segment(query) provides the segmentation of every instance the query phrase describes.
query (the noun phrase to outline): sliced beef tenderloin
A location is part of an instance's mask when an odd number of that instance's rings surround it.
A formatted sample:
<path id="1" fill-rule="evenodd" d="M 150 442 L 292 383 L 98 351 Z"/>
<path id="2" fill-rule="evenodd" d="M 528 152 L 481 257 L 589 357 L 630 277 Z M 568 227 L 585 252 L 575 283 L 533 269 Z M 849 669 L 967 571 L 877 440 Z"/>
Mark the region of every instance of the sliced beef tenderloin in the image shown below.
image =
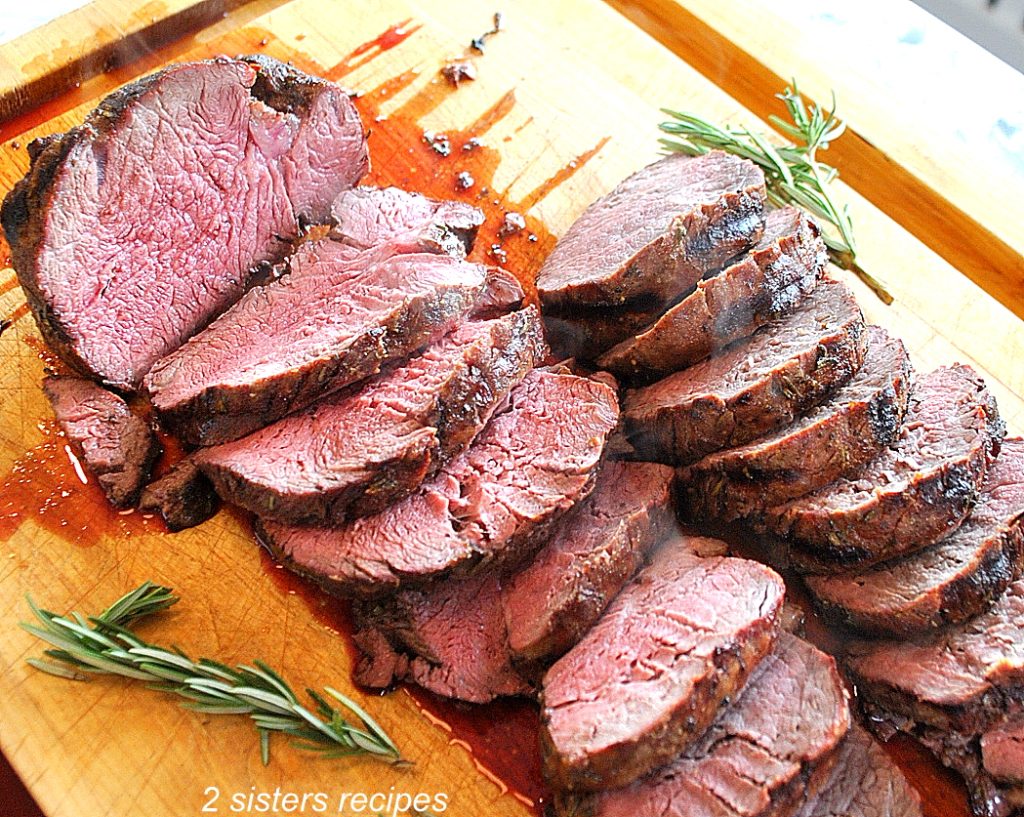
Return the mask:
<path id="1" fill-rule="evenodd" d="M 366 264 L 366 255 L 333 240 L 304 243 L 289 261 L 290 272 L 265 286 L 253 289 L 212 324 L 155 365 L 145 379 L 146 390 L 163 423 L 191 444 L 210 445 L 237 439 L 315 401 L 323 396 L 378 372 L 385 363 L 408 354 L 452 330 L 471 310 L 485 289 L 486 268 L 443 255 L 413 254 L 394 256 Z"/>
<path id="2" fill-rule="evenodd" d="M 135 389 L 155 361 L 171 352 L 239 297 L 255 264 L 279 261 L 299 232 L 301 221 L 325 221 L 337 192 L 354 184 L 368 169 L 368 155 L 362 124 L 349 96 L 337 86 L 264 56 L 173 65 L 124 87 L 104 99 L 82 125 L 35 146 L 30 171 L 5 199 L 0 215 L 12 253 L 12 261 L 44 337 L 71 365 L 118 389 Z"/>
<path id="3" fill-rule="evenodd" d="M 982 379 L 968 366 L 942 367 L 920 379 L 912 393 L 903 426 L 897 441 L 859 471 L 810 494 L 766 511 L 764 522 L 770 530 L 792 540 L 794 561 L 809 570 L 837 569 L 843 565 L 871 564 L 923 548 L 955 530 L 967 516 L 977 499 L 989 463 L 1006 431 L 995 402 Z"/>
<path id="4" fill-rule="evenodd" d="M 819 792 L 805 804 L 795 817 L 922 817 L 920 796 L 908 782 L 900 769 L 862 727 L 854 724 L 838 750 L 832 775 Z"/>
<path id="5" fill-rule="evenodd" d="M 139 503 L 139 511 L 159 515 L 170 531 L 177 532 L 198 525 L 215 515 L 220 505 L 212 484 L 203 474 L 191 457 L 186 457 L 174 465 L 168 473 L 146 486 Z"/>
<path id="6" fill-rule="evenodd" d="M 589 206 L 559 241 L 538 273 L 536 289 L 546 310 L 576 309 L 584 305 L 617 306 L 638 298 L 666 299 L 688 292 L 702 276 L 749 248 L 759 237 L 763 228 L 762 212 L 766 194 L 762 172 L 753 163 L 719 151 L 696 157 L 673 155 L 649 165 L 620 183 L 615 189 Z"/>
<path id="7" fill-rule="evenodd" d="M 836 759 L 835 750 L 846 734 L 850 724 L 847 694 L 832 658 L 789 633 L 782 633 L 775 651 L 764 659 L 736 698 L 723 707 L 702 737 L 665 767 L 624 788 L 586 795 L 567 793 L 556 794 L 557 817 L 780 817 L 794 813 L 827 782 Z"/>
<path id="8" fill-rule="evenodd" d="M 1024 439 L 1005 440 L 1000 455 L 989 468 L 977 506 L 959 529 L 936 544 L 905 557 L 883 562 L 867 570 L 807 577 L 807 586 L 819 605 L 854 628 L 877 634 L 906 635 L 962 621 L 985 610 L 1024 569 Z"/>
<path id="9" fill-rule="evenodd" d="M 742 688 L 752 670 L 770 652 L 779 632 L 778 619 L 785 591 L 782 579 L 768 567 L 746 559 L 700 557 L 681 549 L 665 546 L 618 596 L 583 639 L 549 669 L 542 680 L 542 736 L 546 777 L 559 789 L 595 791 L 624 786 L 668 762 L 693 743 L 711 723 L 723 701 Z"/>
<path id="10" fill-rule="evenodd" d="M 872 727 L 884 738 L 899 730 L 914 736 L 930 749 L 940 761 L 965 776 L 974 813 L 980 817 L 1008 817 L 1024 807 L 1024 784 L 1007 778 L 999 757 L 992 751 L 995 742 L 1024 715 L 1024 581 L 1019 580 L 1011 584 L 992 608 L 975 618 L 913 639 L 858 641 L 850 645 L 846 663 Z M 989 744 L 988 767 L 983 746 Z"/>
<path id="11" fill-rule="evenodd" d="M 453 571 L 466 571 L 483 562 L 513 564 L 529 558 L 553 523 L 591 491 L 606 439 L 619 419 L 615 390 L 604 383 L 555 370 L 533 370 L 510 394 L 507 410 L 495 416 L 465 452 L 451 461 L 415 493 L 377 514 L 327 528 L 305 528 L 264 520 L 259 525 L 260 540 L 290 568 L 312 577 L 336 592 L 367 595 L 381 594 L 409 584 L 420 583 Z"/>
<path id="12" fill-rule="evenodd" d="M 648 463 L 610 462 L 603 467 L 593 494 L 555 526 L 548 541 L 528 566 L 504 581 L 503 598 L 510 648 L 519 662 L 526 664 L 542 663 L 563 654 L 594 624 L 616 593 L 636 573 L 653 546 L 664 538 L 673 527 L 674 517 L 671 500 L 672 470 L 665 466 Z"/>
<path id="13" fill-rule="evenodd" d="M 464 259 L 471 249 L 484 218 L 481 210 L 463 202 L 433 200 L 416 193 L 394 188 L 355 187 L 339 194 L 332 206 L 332 237 L 361 251 L 376 248 L 386 240 L 400 252 L 424 252 L 450 255 Z"/>
<path id="14" fill-rule="evenodd" d="M 539 312 L 534 307 L 489 321 L 469 321 L 407 363 L 382 374 L 357 389 L 333 395 L 241 439 L 199 451 L 195 458 L 223 498 L 268 519 L 302 524 L 342 522 L 346 517 L 372 514 L 408 495 L 469 444 L 507 395 L 547 354 Z"/>
<path id="15" fill-rule="evenodd" d="M 438 695 L 474 703 L 486 703 L 498 697 L 532 694 L 532 685 L 512 664 L 501 600 L 501 581 L 496 573 L 451 579 L 420 589 L 406 589 L 378 602 L 366 601 L 356 605 L 356 630 L 353 639 L 363 654 L 355 670 L 355 681 L 369 687 L 384 688 L 396 681 L 412 682 Z"/>
<path id="16" fill-rule="evenodd" d="M 680 493 L 689 515 L 696 519 L 707 518 L 728 521 L 763 513 L 767 508 L 806 494 L 864 466 L 897 437 L 907 408 L 912 369 L 904 344 L 877 326 L 868 326 L 868 349 L 860 370 L 823 403 L 787 427 L 745 445 L 712 454 L 680 471 Z"/>
<path id="17" fill-rule="evenodd" d="M 448 579 L 401 591 L 385 598 L 356 604 L 357 628 L 355 639 L 363 654 L 355 672 L 358 681 L 369 687 L 386 687 L 398 679 L 416 683 L 440 695 L 479 703 L 501 696 L 532 692 L 538 666 L 564 653 L 596 621 L 613 595 L 637 569 L 647 550 L 670 524 L 669 493 L 672 470 L 655 464 L 610 463 L 602 470 L 595 492 L 555 526 L 547 544 L 525 570 Z M 698 547 L 708 540 L 688 536 L 678 548 Z"/>
<path id="18" fill-rule="evenodd" d="M 680 464 L 692 462 L 711 452 L 748 442 L 791 422 L 794 418 L 823 400 L 833 390 L 848 381 L 861 365 L 867 341 L 863 318 L 851 291 L 842 282 L 824 281 L 793 312 L 762 327 L 754 336 L 737 342 L 710 359 L 643 388 L 628 392 L 623 402 L 624 431 L 641 458 Z"/>
<path id="19" fill-rule="evenodd" d="M 93 474 L 108 500 L 115 508 L 122 509 L 134 507 L 149 476 L 151 468 L 162 449 L 153 431 L 145 420 L 133 413 L 122 398 L 89 380 L 67 376 L 49 376 L 43 380 L 43 389 L 67 438 L 81 454 L 86 468 Z"/>
<path id="20" fill-rule="evenodd" d="M 814 288 L 827 263 L 827 251 L 816 224 L 799 209 L 788 207 L 768 212 L 762 238 L 748 253 L 722 271 L 699 282 L 695 291 L 673 306 L 640 334 L 623 341 L 599 357 L 597 364 L 628 380 L 649 382 L 694 364 L 734 341 L 749 336 L 768 321 L 779 317 L 792 308 Z"/>

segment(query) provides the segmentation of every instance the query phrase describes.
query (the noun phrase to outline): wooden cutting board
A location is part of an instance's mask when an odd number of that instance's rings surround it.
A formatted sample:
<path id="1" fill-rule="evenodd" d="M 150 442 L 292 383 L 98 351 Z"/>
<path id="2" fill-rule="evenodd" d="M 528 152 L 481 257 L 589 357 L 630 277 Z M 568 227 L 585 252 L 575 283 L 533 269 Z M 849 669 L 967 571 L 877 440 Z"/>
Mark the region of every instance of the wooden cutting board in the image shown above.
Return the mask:
<path id="1" fill-rule="evenodd" d="M 198 529 L 172 535 L 137 514 L 114 515 L 76 475 L 38 385 L 46 366 L 60 366 L 43 347 L 10 268 L 0 272 L 0 316 L 13 320 L 0 339 L 0 746 L 49 816 L 229 814 L 232 796 L 263 792 L 324 793 L 334 809 L 343 793 L 403 792 L 447 795 L 449 814 L 472 817 L 532 814 L 539 796 L 529 708 L 510 705 L 478 711 L 426 705 L 403 689 L 382 698 L 353 689 L 342 614 L 302 585 L 284 580 L 255 547 L 245 519 L 226 510 Z M 729 95 L 597 0 L 520 0 L 505 9 L 505 30 L 488 42 L 477 80 L 453 89 L 437 75 L 446 58 L 465 52 L 471 39 L 490 27 L 490 9 L 451 0 L 384 0 L 356 5 L 326 0 L 293 0 L 233 28 L 234 19 L 134 62 L 0 128 L 0 193 L 5 193 L 28 167 L 25 145 L 32 137 L 72 127 L 111 87 L 169 61 L 262 50 L 362 92 L 357 101 L 370 134 L 373 183 L 394 183 L 436 195 L 460 196 L 483 206 L 489 217 L 477 251 L 480 258 L 506 257 L 508 266 L 528 279 L 558 236 L 587 204 L 630 172 L 657 157 L 659 106 L 696 111 L 708 119 L 763 126 Z M 320 761 L 277 743 L 270 766 L 261 766 L 253 729 L 238 718 L 198 718 L 148 690 L 110 679 L 80 685 L 38 674 L 23 662 L 41 646 L 15 625 L 26 617 L 25 593 L 52 610 L 95 611 L 145 578 L 173 586 L 184 599 L 165 619 L 143 626 L 147 637 L 231 662 L 264 658 L 299 687 L 335 685 L 371 709 L 414 765 L 402 770 L 366 761 Z M 887 308 L 854 281 L 867 316 L 904 337 L 920 369 L 957 360 L 974 364 L 988 379 L 1013 430 L 1024 428 L 1024 323 L 854 191 L 843 189 L 854 213 L 865 267 L 886 280 L 898 301 Z M 962 815 L 963 801 L 954 781 L 908 748 L 898 755 L 928 798 L 929 817 Z M 527 231 L 499 243 L 496 228 L 508 209 L 529 215 Z M 453 150 L 446 158 L 426 144 L 424 132 L 445 133 Z M 457 193 L 456 178 L 464 170 L 473 176 L 473 187 Z M 480 146 L 464 150 L 472 136 Z"/>

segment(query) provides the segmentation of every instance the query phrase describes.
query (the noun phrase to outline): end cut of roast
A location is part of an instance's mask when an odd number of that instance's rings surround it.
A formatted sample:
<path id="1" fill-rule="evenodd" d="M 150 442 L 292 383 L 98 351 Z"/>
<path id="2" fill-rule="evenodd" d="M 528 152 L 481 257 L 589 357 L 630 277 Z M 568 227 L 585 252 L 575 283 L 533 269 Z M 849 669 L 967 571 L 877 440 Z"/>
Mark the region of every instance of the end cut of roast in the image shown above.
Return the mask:
<path id="1" fill-rule="evenodd" d="M 378 376 L 361 387 L 329 397 L 241 439 L 197 452 L 196 459 L 224 498 L 265 518 L 294 523 L 328 523 L 377 512 L 411 493 L 438 468 L 465 448 L 508 394 L 547 353 L 538 309 L 531 308 L 488 321 L 469 321 L 410 361 Z"/>
<path id="2" fill-rule="evenodd" d="M 861 468 L 897 437 L 907 408 L 912 372 L 908 354 L 902 342 L 874 325 L 867 331 L 868 347 L 861 369 L 844 385 L 813 410 L 785 428 L 740 447 L 717 452 L 680 471 L 681 494 L 689 515 L 695 519 L 709 518 L 725 521 L 762 514 L 767 508 L 808 493 Z"/>
<path id="3" fill-rule="evenodd" d="M 734 344 L 708 360 L 642 388 L 628 392 L 623 405 L 624 430 L 640 458 L 679 464 L 690 463 L 713 451 L 745 443 L 785 425 L 849 380 L 861 365 L 867 341 L 863 318 L 851 291 L 841 282 L 824 281 L 792 312 L 763 326 L 755 335 Z"/>
<path id="4" fill-rule="evenodd" d="M 65 376 L 51 376 L 44 379 L 43 389 L 50 402 L 60 426 L 73 446 L 81 452 L 85 466 L 94 476 L 109 501 L 115 508 L 122 509 L 134 507 L 147 480 L 152 466 L 162 449 L 148 423 L 132 412 L 122 398 L 89 380 Z"/>
<path id="5" fill-rule="evenodd" d="M 607 605 L 644 562 L 651 548 L 667 534 L 674 524 L 671 493 L 673 474 L 669 467 L 651 463 L 609 462 L 602 468 L 594 493 L 555 526 L 546 544 L 527 567 L 513 574 L 503 584 L 503 600 L 511 649 L 520 663 L 538 663 L 558 657 L 575 644 L 599 617 Z"/>
<path id="6" fill-rule="evenodd" d="M 1000 455 L 989 468 L 977 505 L 966 521 L 953 533 L 933 545 L 910 555 L 880 563 L 869 569 L 807 578 L 807 586 L 819 605 L 849 625 L 868 632 L 896 636 L 911 634 L 966 620 L 986 610 L 1011 582 L 1020 576 L 1024 562 L 1024 440 L 1004 440 Z"/>
<path id="7" fill-rule="evenodd" d="M 817 491 L 769 510 L 764 518 L 769 529 L 794 541 L 794 560 L 811 570 L 825 570 L 847 564 L 870 564 L 925 547 L 956 529 L 975 505 L 989 463 L 1006 431 L 994 399 L 981 378 L 967 365 L 939 368 L 921 379 L 914 388 L 900 436 L 876 458 L 853 475 L 842 478 Z"/>
<path id="8" fill-rule="evenodd" d="M 339 194 L 332 206 L 332 237 L 359 250 L 374 249 L 387 240 L 399 252 L 423 252 L 444 254 L 464 259 L 471 249 L 484 216 L 479 209 L 462 202 L 429 199 L 419 194 L 396 188 L 355 187 Z"/>
<path id="9" fill-rule="evenodd" d="M 643 571 L 618 595 L 585 638 L 550 668 L 542 680 L 542 734 L 546 776 L 557 788 L 593 791 L 624 786 L 670 761 L 698 739 L 714 718 L 722 702 L 741 688 L 750 673 L 771 649 L 779 633 L 778 618 L 785 591 L 782 579 L 769 568 L 747 559 L 703 558 L 670 546 L 661 548 Z"/>
<path id="10" fill-rule="evenodd" d="M 712 724 L 695 744 L 658 771 L 624 788 L 586 795 L 566 793 L 556 795 L 557 817 L 770 817 L 793 814 L 827 782 L 835 762 L 835 750 L 851 725 L 846 691 L 832 658 L 789 633 L 781 633 L 775 651 L 763 660 L 737 698 L 722 708 Z"/>
<path id="11" fill-rule="evenodd" d="M 18 275 L 45 340 L 73 366 L 118 389 L 135 389 L 153 363 L 176 348 L 239 297 L 254 265 L 280 260 L 300 230 L 300 221 L 325 222 L 336 194 L 361 179 L 369 164 L 361 120 L 342 88 L 264 56 L 174 65 L 126 86 L 104 99 L 79 127 L 35 145 L 31 169 L 5 199 L 0 215 Z"/>
<path id="12" fill-rule="evenodd" d="M 696 363 L 735 340 L 751 335 L 767 321 L 779 317 L 798 303 L 813 289 L 827 262 L 827 252 L 816 225 L 799 209 L 789 207 L 768 212 L 762 238 L 748 253 L 722 271 L 700 281 L 695 290 L 669 309 L 641 333 L 620 343 L 597 359 L 599 365 L 628 380 L 649 382 Z"/>
<path id="13" fill-rule="evenodd" d="M 920 797 L 882 747 L 878 745 L 862 727 L 854 725 L 837 751 L 833 772 L 819 792 L 810 799 L 795 817 L 922 817 Z"/>
<path id="14" fill-rule="evenodd" d="M 367 262 L 366 255 L 331 239 L 303 244 L 289 261 L 289 273 L 265 286 L 255 288 L 209 326 L 155 366 L 145 378 L 145 387 L 162 421 L 191 444 L 210 445 L 236 439 L 313 402 L 317 398 L 377 373 L 389 360 L 403 357 L 452 330 L 472 309 L 485 290 L 487 268 L 444 255 L 424 254 L 397 255 Z"/>
<path id="15" fill-rule="evenodd" d="M 219 502 L 213 486 L 200 470 L 192 457 L 186 457 L 177 463 L 163 476 L 146 486 L 139 503 L 139 511 L 159 515 L 169 530 L 175 532 L 197 526 L 213 516 L 219 508 Z"/>
<path id="16" fill-rule="evenodd" d="M 537 289 L 545 310 L 576 309 L 585 305 L 616 306 L 638 298 L 664 300 L 690 291 L 701 277 L 752 246 L 763 230 L 762 213 L 766 194 L 762 172 L 753 163 L 719 151 L 696 157 L 672 155 L 635 173 L 602 198 L 590 205 L 559 241 L 537 275 Z"/>
<path id="17" fill-rule="evenodd" d="M 944 763 L 965 777 L 974 813 L 980 817 L 1011 817 L 1024 809 L 1024 777 L 1019 766 L 1007 769 L 1016 738 L 1024 738 L 1020 724 L 1024 714 L 1024 581 L 1014 581 L 990 610 L 971 620 L 911 640 L 867 641 L 852 643 L 846 662 L 871 724 L 884 737 L 901 730 L 916 737 Z"/>
<path id="18" fill-rule="evenodd" d="M 385 593 L 407 584 L 421 583 L 453 571 L 466 571 L 483 562 L 512 564 L 525 561 L 540 544 L 552 524 L 591 491 L 606 440 L 619 418 L 615 391 L 604 383 L 555 370 L 539 369 L 530 373 L 510 394 L 507 410 L 496 415 L 466 451 L 451 461 L 415 493 L 378 513 L 329 528 L 294 527 L 263 519 L 260 526 L 261 541 L 287 565 L 338 592 L 368 595 Z"/>

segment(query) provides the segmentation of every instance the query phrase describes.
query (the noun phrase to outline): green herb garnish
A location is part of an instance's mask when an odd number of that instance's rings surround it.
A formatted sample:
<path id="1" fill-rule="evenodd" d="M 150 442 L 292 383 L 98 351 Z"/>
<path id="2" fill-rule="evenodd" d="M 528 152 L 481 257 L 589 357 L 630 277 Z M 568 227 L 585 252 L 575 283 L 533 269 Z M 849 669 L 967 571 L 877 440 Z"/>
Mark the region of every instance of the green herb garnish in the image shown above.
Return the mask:
<path id="1" fill-rule="evenodd" d="M 665 150 L 698 156 L 716 148 L 748 159 L 760 167 L 765 175 L 769 201 L 776 206 L 791 204 L 801 207 L 832 228 L 823 229 L 823 236 L 833 263 L 854 273 L 886 304 L 892 304 L 893 298 L 883 284 L 858 265 L 852 225 L 847 205 L 837 206 L 830 194 L 829 185 L 838 175 L 837 169 L 818 161 L 817 150 L 824 150 L 845 131 L 845 124 L 836 118 L 834 94 L 831 109 L 827 113 L 817 105 L 806 106 L 795 82 L 776 97 L 784 101 L 790 120 L 772 115 L 769 120 L 791 140 L 787 145 L 776 145 L 763 135 L 745 128 L 720 128 L 693 114 L 663 109 L 673 120 L 659 124 L 660 129 L 674 137 L 659 139 Z"/>
<path id="2" fill-rule="evenodd" d="M 109 674 L 149 682 L 148 687 L 188 699 L 183 707 L 211 715 L 249 715 L 259 733 L 262 762 L 269 763 L 269 743 L 272 732 L 291 736 L 296 747 L 328 757 L 367 755 L 394 763 L 404 763 L 395 744 L 369 714 L 347 696 L 327 686 L 325 695 L 306 689 L 315 707 L 304 707 L 287 683 L 263 661 L 233 667 L 205 658 L 194 661 L 176 647 L 166 648 L 144 641 L 127 628 L 139 618 L 163 612 L 179 601 L 170 588 L 147 582 L 121 598 L 97 616 L 84 617 L 75 612 L 62 617 L 39 607 L 29 598 L 28 603 L 39 623 L 21 623 L 24 629 L 55 647 L 44 652 L 47 657 L 26 659 L 35 668 L 59 677 L 87 681 L 90 674 Z M 343 715 L 343 710 L 355 716 L 354 722 Z"/>

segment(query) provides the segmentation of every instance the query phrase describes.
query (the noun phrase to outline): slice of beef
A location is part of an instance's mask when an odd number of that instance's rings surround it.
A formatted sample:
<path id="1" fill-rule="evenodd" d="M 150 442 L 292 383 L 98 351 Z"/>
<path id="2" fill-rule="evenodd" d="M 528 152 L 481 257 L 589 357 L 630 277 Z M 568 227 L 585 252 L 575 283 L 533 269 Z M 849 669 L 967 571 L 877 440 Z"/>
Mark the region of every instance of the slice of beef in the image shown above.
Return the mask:
<path id="1" fill-rule="evenodd" d="M 819 792 L 808 801 L 798 813 L 796 817 L 922 817 L 920 796 L 910 785 L 900 769 L 862 727 L 854 725 L 837 751 L 837 757 L 832 775 Z"/>
<path id="2" fill-rule="evenodd" d="M 506 575 L 494 572 L 464 578 L 450 577 L 421 588 L 402 590 L 385 598 L 356 604 L 356 642 L 362 651 L 355 678 L 368 687 L 387 687 L 396 680 L 411 681 L 443 696 L 479 703 L 499 696 L 532 693 L 537 666 L 564 653 L 596 621 L 613 594 L 635 572 L 649 546 L 670 525 L 669 496 L 670 469 L 654 464 L 610 463 L 602 469 L 594 493 L 554 527 L 548 543 L 526 569 Z M 514 640 L 521 641 L 532 637 L 526 663 Z M 708 540 L 688 536 L 678 547 L 697 547 Z M 541 627 L 532 623 L 533 616 L 541 620 Z"/>
<path id="3" fill-rule="evenodd" d="M 36 147 L 30 170 L 5 199 L 0 215 L 12 254 L 12 261 L 44 337 L 71 365 L 119 389 L 135 389 L 154 362 L 167 355 L 239 297 L 254 265 L 283 258 L 303 221 L 323 222 L 338 191 L 353 185 L 368 169 L 368 155 L 362 124 L 352 102 L 341 88 L 265 56 L 173 65 L 126 86 L 106 97 L 81 125 Z"/>
<path id="4" fill-rule="evenodd" d="M 737 698 L 723 708 L 699 741 L 657 772 L 624 788 L 588 795 L 556 794 L 556 813 L 560 817 L 783 817 L 794 813 L 827 782 L 837 756 L 834 751 L 846 734 L 850 723 L 847 693 L 832 658 L 789 633 L 781 633 L 775 651 L 761 662 Z"/>
<path id="5" fill-rule="evenodd" d="M 185 457 L 173 466 L 168 473 L 146 486 L 139 503 L 139 511 L 160 515 L 170 531 L 177 532 L 198 525 L 215 515 L 220 505 L 212 484 L 203 474 L 191 457 Z"/>
<path id="6" fill-rule="evenodd" d="M 700 557 L 668 546 L 659 550 L 650 563 L 615 599 L 598 622 L 579 643 L 549 669 L 542 680 L 542 739 L 547 779 L 558 788 L 591 791 L 622 787 L 668 762 L 693 743 L 713 721 L 721 703 L 743 686 L 752 670 L 770 652 L 779 632 L 778 619 L 785 591 L 782 579 L 768 567 L 746 559 Z"/>
<path id="7" fill-rule="evenodd" d="M 512 564 L 528 558 L 558 518 L 590 493 L 608 433 L 617 425 L 618 409 L 615 390 L 604 383 L 555 370 L 534 370 L 511 392 L 507 410 L 495 416 L 473 444 L 412 495 L 375 515 L 352 520 L 331 528 L 301 528 L 262 519 L 258 530 L 262 541 L 286 565 L 317 580 L 336 592 L 366 595 L 381 594 L 402 586 L 427 581 L 453 571 L 467 571 L 483 562 Z"/>
<path id="8" fill-rule="evenodd" d="M 907 407 L 912 369 L 904 344 L 877 326 L 868 326 L 868 349 L 859 372 L 822 404 L 783 429 L 739 447 L 712 454 L 679 472 L 681 495 L 690 517 L 728 521 L 763 513 L 767 508 L 814 491 L 845 475 L 852 474 L 877 456 L 899 433 Z"/>
<path id="9" fill-rule="evenodd" d="M 901 434 L 894 444 L 854 475 L 842 478 L 817 491 L 766 511 L 764 522 L 770 530 L 794 541 L 794 559 L 809 568 L 818 563 L 825 565 L 871 564 L 922 548 L 957 529 L 975 504 L 989 463 L 1005 431 L 995 400 L 981 378 L 967 365 L 939 368 L 922 378 L 913 390 Z M 800 556 L 801 549 L 810 555 L 808 560 Z"/>
<path id="10" fill-rule="evenodd" d="M 252 290 L 212 324 L 155 365 L 145 379 L 145 387 L 163 423 L 191 444 L 211 445 L 236 439 L 313 402 L 323 396 L 378 372 L 385 363 L 408 354 L 447 333 L 470 312 L 485 288 L 486 268 L 447 256 L 428 254 L 397 255 L 367 264 L 365 255 L 334 240 L 304 243 L 289 261 L 290 272 L 272 283 Z"/>
<path id="11" fill-rule="evenodd" d="M 642 459 L 681 464 L 692 462 L 711 452 L 748 442 L 791 422 L 795 417 L 823 400 L 829 392 L 847 382 L 861 365 L 867 343 L 862 314 L 850 290 L 840 282 L 824 281 L 793 312 L 762 327 L 754 336 L 737 342 L 709 360 L 625 395 L 623 410 L 625 433 Z"/>
<path id="12" fill-rule="evenodd" d="M 763 228 L 762 212 L 766 194 L 762 172 L 753 163 L 719 151 L 696 157 L 673 155 L 649 165 L 620 183 L 615 189 L 589 206 L 559 241 L 537 275 L 537 290 L 544 307 L 555 311 L 587 305 L 617 306 L 641 297 L 662 300 L 688 292 L 702 276 L 749 248 L 759 238 Z"/>
<path id="13" fill-rule="evenodd" d="M 722 271 L 699 282 L 695 291 L 673 306 L 641 333 L 622 342 L 598 358 L 597 364 L 628 380 L 649 382 L 696 363 L 732 342 L 753 334 L 760 326 L 790 310 L 814 288 L 825 267 L 828 255 L 816 224 L 799 209 L 787 207 L 767 213 L 762 238 L 748 253 Z"/>
<path id="14" fill-rule="evenodd" d="M 407 363 L 382 374 L 357 389 L 333 395 L 241 439 L 197 452 L 196 459 L 223 498 L 268 519 L 302 524 L 340 522 L 347 517 L 375 513 L 409 494 L 469 444 L 513 387 L 547 354 L 539 312 L 534 307 L 489 321 L 469 321 Z"/>
<path id="15" fill-rule="evenodd" d="M 355 671 L 355 681 L 368 687 L 385 688 L 395 681 L 410 681 L 438 695 L 474 703 L 486 703 L 498 697 L 532 694 L 531 684 L 512 664 L 501 600 L 501 583 L 497 573 L 486 574 L 442 581 L 421 589 L 405 589 L 381 601 L 358 603 L 355 608 L 356 629 L 353 640 L 363 653 Z"/>
<path id="16" fill-rule="evenodd" d="M 965 620 L 987 609 L 1012 581 L 1019 577 L 1024 567 L 1024 440 L 1005 440 L 1000 455 L 989 468 L 977 506 L 957 531 L 935 544 L 911 555 L 878 564 L 868 570 L 808 577 L 807 584 L 817 603 L 852 627 L 876 634 L 906 635 Z"/>
<path id="17" fill-rule="evenodd" d="M 401 252 L 424 252 L 450 255 L 464 259 L 471 249 L 484 218 L 482 211 L 464 202 L 432 200 L 419 194 L 395 188 L 354 187 L 339 194 L 332 205 L 332 217 L 335 223 L 331 233 L 332 237 L 361 251 L 378 247 L 385 238 Z"/>
<path id="18" fill-rule="evenodd" d="M 859 641 L 850 645 L 846 663 L 872 727 L 884 738 L 898 730 L 913 735 L 933 752 L 941 762 L 965 776 L 974 813 L 980 817 L 1008 817 L 1024 807 L 1024 784 L 1007 780 L 999 760 L 989 751 L 992 770 L 986 768 L 982 739 L 991 746 L 1006 727 L 1011 727 L 1024 713 L 1024 580 L 1011 583 L 1002 598 L 988 611 L 971 620 L 912 639 Z"/>
<path id="19" fill-rule="evenodd" d="M 597 485 L 591 496 L 555 526 L 547 543 L 529 565 L 504 582 L 503 599 L 510 648 L 520 663 L 539 663 L 558 657 L 574 645 L 597 620 L 613 597 L 641 566 L 651 548 L 665 537 L 675 522 L 671 500 L 672 470 L 665 466 L 648 463 L 609 462 L 600 473 Z"/>
<path id="20" fill-rule="evenodd" d="M 147 480 L 152 466 L 162 449 L 153 431 L 145 420 L 133 413 L 121 397 L 88 380 L 69 376 L 47 376 L 43 382 L 43 389 L 66 436 L 73 446 L 81 452 L 86 468 L 93 474 L 108 500 L 115 508 L 122 509 L 134 507 Z"/>

